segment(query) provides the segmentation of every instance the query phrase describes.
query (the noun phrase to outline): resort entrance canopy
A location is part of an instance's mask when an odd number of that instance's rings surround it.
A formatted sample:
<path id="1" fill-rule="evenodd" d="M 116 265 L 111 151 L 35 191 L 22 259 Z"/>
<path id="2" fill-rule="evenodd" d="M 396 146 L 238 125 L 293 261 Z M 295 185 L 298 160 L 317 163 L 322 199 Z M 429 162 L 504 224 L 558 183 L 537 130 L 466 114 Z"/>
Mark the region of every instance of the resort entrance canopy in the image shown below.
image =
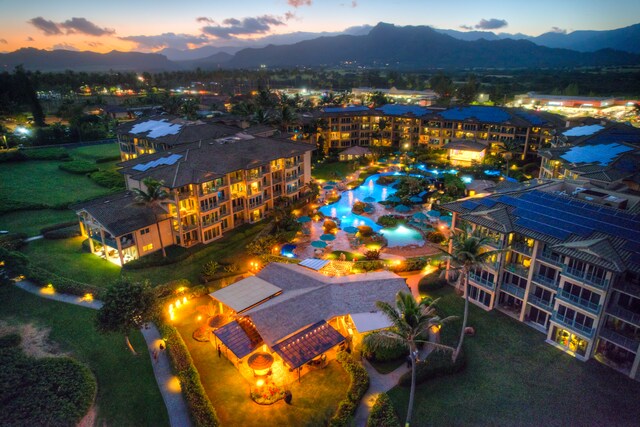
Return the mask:
<path id="1" fill-rule="evenodd" d="M 256 276 L 251 276 L 240 281 L 214 292 L 209 295 L 232 309 L 238 314 L 256 305 L 281 293 L 282 289 Z"/>
<path id="2" fill-rule="evenodd" d="M 325 321 L 320 321 L 287 338 L 273 346 L 273 350 L 282 358 L 291 369 L 298 368 L 344 341 L 345 339 L 340 333 Z"/>

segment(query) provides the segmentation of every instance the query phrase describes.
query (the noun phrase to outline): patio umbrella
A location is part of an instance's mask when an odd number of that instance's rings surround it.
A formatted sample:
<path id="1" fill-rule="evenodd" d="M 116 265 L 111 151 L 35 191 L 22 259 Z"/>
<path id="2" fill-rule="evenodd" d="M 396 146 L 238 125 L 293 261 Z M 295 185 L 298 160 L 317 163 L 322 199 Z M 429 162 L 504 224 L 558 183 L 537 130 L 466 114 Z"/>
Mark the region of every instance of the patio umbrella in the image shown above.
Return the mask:
<path id="1" fill-rule="evenodd" d="M 374 208 L 372 206 L 368 205 L 366 205 L 363 209 L 363 211 L 367 213 L 371 213 L 374 212 Z"/>
<path id="2" fill-rule="evenodd" d="M 308 216 L 302 216 L 297 219 L 298 224 L 299 223 L 307 223 L 311 221 L 311 218 Z"/>
<path id="3" fill-rule="evenodd" d="M 440 217 L 441 215 L 439 211 L 433 210 L 428 210 L 426 214 L 431 217 Z"/>
<path id="4" fill-rule="evenodd" d="M 343 231 L 347 232 L 349 234 L 355 234 L 359 231 L 356 227 L 350 226 L 348 226 L 344 228 Z"/>
<path id="5" fill-rule="evenodd" d="M 337 182 L 332 180 L 333 181 L 329 181 L 328 180 L 327 185 L 335 186 L 337 183 Z"/>
<path id="6" fill-rule="evenodd" d="M 336 236 L 332 234 L 324 234 L 320 236 L 320 239 L 323 241 L 332 241 L 336 239 Z"/>
<path id="7" fill-rule="evenodd" d="M 325 190 L 332 190 L 336 187 L 333 185 L 327 185 L 322 188 Z"/>
<path id="8" fill-rule="evenodd" d="M 408 206 L 404 205 L 400 204 L 402 205 L 398 205 L 395 207 L 396 211 L 401 212 L 408 212 L 412 209 Z"/>
<path id="9" fill-rule="evenodd" d="M 327 247 L 327 243 L 321 240 L 317 240 L 312 242 L 311 245 L 312 246 L 316 248 L 325 248 Z"/>
<path id="10" fill-rule="evenodd" d="M 376 201 L 375 198 L 374 198 L 370 196 L 363 198 L 363 202 L 370 203 L 372 203 Z"/>
<path id="11" fill-rule="evenodd" d="M 401 199 L 398 197 L 394 195 L 390 195 L 392 196 L 387 197 L 386 201 L 388 202 L 397 203 L 401 202 Z"/>
<path id="12" fill-rule="evenodd" d="M 426 220 L 427 218 L 427 217 L 424 213 L 420 212 L 416 212 L 418 213 L 413 214 L 413 218 L 417 220 Z"/>
<path id="13" fill-rule="evenodd" d="M 413 196 L 408 199 L 413 203 L 420 203 L 422 202 L 422 198 L 417 196 Z"/>

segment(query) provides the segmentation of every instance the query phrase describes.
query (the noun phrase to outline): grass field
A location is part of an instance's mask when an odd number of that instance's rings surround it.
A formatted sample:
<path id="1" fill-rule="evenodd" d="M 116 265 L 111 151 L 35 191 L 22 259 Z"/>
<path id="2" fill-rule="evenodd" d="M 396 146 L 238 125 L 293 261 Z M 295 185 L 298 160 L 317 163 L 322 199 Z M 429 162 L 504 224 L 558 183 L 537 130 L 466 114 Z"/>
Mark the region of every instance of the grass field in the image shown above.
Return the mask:
<path id="1" fill-rule="evenodd" d="M 638 399 L 640 395 L 640 384 L 593 360 L 583 363 L 545 343 L 543 334 L 496 311 L 486 312 L 471 304 L 469 322 L 477 331 L 475 337 L 466 339 L 467 366 L 465 372 L 429 381 L 417 388 L 412 425 L 447 426 L 455 425 L 528 426 L 608 425 L 613 426 L 628 426 L 637 425 L 640 414 Z M 462 315 L 464 301 L 447 288 L 432 296 L 442 298 L 439 305 L 447 315 Z M 402 421 L 405 417 L 408 401 L 408 389 L 396 387 L 389 394 Z M 460 330 L 452 324 L 448 333 L 449 337 Z"/>
<path id="2" fill-rule="evenodd" d="M 47 210 L 35 210 L 15 211 L 0 215 L 0 229 L 16 232 L 24 232 L 30 235 L 36 235 L 42 227 L 68 221 L 74 217 L 73 212 L 64 208 L 68 204 L 101 196 L 112 192 L 108 188 L 102 187 L 86 176 L 74 174 L 60 170 L 58 166 L 64 162 L 57 160 L 33 160 L 29 161 L 3 163 L 0 169 L 0 196 L 10 207 L 12 203 L 20 205 L 43 205 L 49 207 L 63 207 L 60 211 Z M 73 158 L 94 161 L 101 158 L 116 156 L 119 152 L 118 145 L 114 143 L 68 149 L 69 153 Z M 116 168 L 117 160 L 97 164 L 98 168 L 111 170 Z"/>
<path id="3" fill-rule="evenodd" d="M 11 286 L 0 287 L 0 319 L 10 324 L 23 323 L 31 323 L 43 328 L 50 328 L 49 339 L 60 346 L 62 351 L 88 365 L 97 378 L 98 390 L 96 403 L 97 407 L 97 419 L 94 425 L 123 426 L 165 426 L 169 425 L 167 412 L 152 371 L 151 361 L 145 350 L 138 356 L 133 356 L 126 347 L 123 336 L 117 335 L 101 335 L 96 332 L 93 325 L 95 312 L 90 309 L 43 299 Z M 145 349 L 145 343 L 141 334 L 137 332 L 130 337 L 135 348 L 141 351 Z"/>
<path id="4" fill-rule="evenodd" d="M 348 175 L 354 171 L 353 164 L 354 166 L 354 162 L 335 162 L 331 163 L 327 163 L 315 164 L 313 168 L 312 173 L 313 178 L 317 179 L 330 180 L 334 180 L 338 181 L 344 178 Z"/>
<path id="5" fill-rule="evenodd" d="M 82 250 L 82 237 L 54 240 L 43 239 L 30 242 L 22 250 L 34 264 L 56 274 L 82 282 L 102 287 L 109 285 L 122 274 L 120 267 Z M 175 279 L 187 279 L 195 284 L 199 282 L 203 265 L 210 260 L 236 263 L 243 271 L 247 269 L 251 257 L 245 251 L 246 246 L 267 224 L 260 223 L 233 230 L 220 240 L 211 243 L 183 261 L 167 265 L 134 270 L 124 270 L 123 274 L 134 280 L 149 280 L 154 285 L 162 284 Z"/>
<path id="6" fill-rule="evenodd" d="M 292 393 L 292 404 L 288 405 L 282 400 L 272 405 L 264 406 L 254 403 L 249 397 L 250 384 L 244 379 L 238 371 L 225 357 L 219 358 L 213 344 L 195 341 L 192 337 L 192 333 L 198 326 L 194 307 L 208 303 L 209 297 L 199 300 L 193 301 L 188 305 L 190 312 L 182 311 L 176 325 L 188 347 L 206 392 L 215 408 L 223 426 L 324 426 L 335 412 L 338 404 L 345 397 L 350 381 L 349 376 L 336 361 L 332 361 L 326 368 L 311 372 L 303 376 L 300 383 L 294 381 L 289 388 Z"/>

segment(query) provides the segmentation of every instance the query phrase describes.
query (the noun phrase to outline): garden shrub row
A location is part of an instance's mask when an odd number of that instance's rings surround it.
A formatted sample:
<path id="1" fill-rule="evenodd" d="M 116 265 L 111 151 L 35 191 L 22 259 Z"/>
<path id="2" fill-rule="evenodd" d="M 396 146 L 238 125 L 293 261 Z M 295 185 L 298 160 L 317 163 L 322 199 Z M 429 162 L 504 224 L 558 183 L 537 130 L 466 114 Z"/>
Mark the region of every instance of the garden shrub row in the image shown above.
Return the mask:
<path id="1" fill-rule="evenodd" d="M 390 399 L 386 393 L 380 393 L 377 398 L 370 412 L 367 422 L 367 427 L 400 427 L 401 425 Z"/>
<path id="2" fill-rule="evenodd" d="M 91 173 L 99 170 L 95 163 L 90 162 L 85 160 L 72 160 L 63 163 L 58 166 L 59 169 L 70 173 L 77 174 L 81 175 Z"/>
<path id="3" fill-rule="evenodd" d="M 349 353 L 343 351 L 338 354 L 337 359 L 350 377 L 350 384 L 346 398 L 342 400 L 339 404 L 336 412 L 328 424 L 332 427 L 342 427 L 350 426 L 354 414 L 360 401 L 368 389 L 370 382 L 369 376 L 365 368 L 359 362 L 355 361 Z"/>
<path id="4" fill-rule="evenodd" d="M 420 293 L 429 293 L 436 290 L 444 288 L 448 283 L 445 277 L 441 277 L 443 271 L 439 270 L 434 272 L 427 275 L 420 280 L 418 287 Z"/>
<path id="5" fill-rule="evenodd" d="M 192 421 L 196 427 L 212 427 L 219 426 L 220 422 L 214 408 L 206 394 L 201 382 L 199 374 L 194 365 L 190 354 L 182 338 L 179 333 L 174 327 L 160 323 L 159 329 L 162 335 L 166 340 L 168 353 L 172 367 L 179 380 L 192 417 Z"/>
<path id="6" fill-rule="evenodd" d="M 117 155 L 105 156 L 99 157 L 95 159 L 95 163 L 99 164 L 100 163 L 104 163 L 108 162 L 121 160 L 121 158 L 119 154 Z"/>
<path id="7" fill-rule="evenodd" d="M 40 286 L 52 285 L 56 292 L 80 296 L 90 293 L 97 299 L 101 299 L 105 293 L 106 289 L 80 282 L 64 277 L 63 277 L 39 267 L 29 265 L 23 274 L 31 281 Z"/>
<path id="8" fill-rule="evenodd" d="M 272 262 L 286 263 L 291 264 L 298 264 L 302 261 L 301 260 L 296 258 L 290 258 L 277 255 L 265 254 L 260 256 L 261 261 L 265 264 Z"/>
<path id="9" fill-rule="evenodd" d="M 92 172 L 89 176 L 95 183 L 103 187 L 111 189 L 125 189 L 125 183 L 124 176 L 117 171 L 109 170 L 97 170 L 99 171 Z"/>
<path id="10" fill-rule="evenodd" d="M 372 336 L 376 334 L 375 332 L 368 334 L 363 338 L 362 345 L 362 355 L 369 360 L 381 362 L 393 361 L 408 355 L 409 351 L 408 347 L 401 342 L 394 342 L 393 347 L 379 346 L 374 349 L 371 344 L 372 340 Z"/>
<path id="11" fill-rule="evenodd" d="M 54 224 L 50 226 L 44 227 L 40 229 L 40 234 L 45 234 L 48 232 L 56 230 L 63 229 L 73 226 L 77 226 L 79 221 L 75 220 L 74 221 L 70 221 L 62 223 Z"/>
<path id="12" fill-rule="evenodd" d="M 25 245 L 25 240 L 27 236 L 25 233 L 8 233 L 10 234 L 0 235 L 0 247 L 8 250 L 13 251 L 20 249 L 21 247 Z"/>
<path id="13" fill-rule="evenodd" d="M 18 149 L 8 150 L 0 152 L 0 163 L 5 162 L 11 162 L 31 160 L 66 160 L 70 158 L 68 152 L 62 148 L 52 148 L 48 149 L 42 149 L 24 150 Z"/>
<path id="14" fill-rule="evenodd" d="M 163 258 L 162 251 L 157 251 L 147 256 L 133 260 L 125 264 L 122 268 L 125 270 L 134 270 L 166 265 L 172 264 L 183 261 L 190 257 L 193 254 L 187 249 L 177 245 L 173 245 L 166 248 L 166 252 L 167 256 Z"/>
<path id="15" fill-rule="evenodd" d="M 466 367 L 466 359 L 464 351 L 461 351 L 455 363 L 452 360 L 452 356 L 451 352 L 445 351 L 432 351 L 427 357 L 425 361 L 418 362 L 416 365 L 416 384 L 420 384 L 429 380 L 435 378 L 460 372 Z M 399 381 L 399 385 L 406 387 L 410 387 L 411 383 L 411 373 L 410 371 L 402 375 Z"/>
<path id="16" fill-rule="evenodd" d="M 42 234 L 45 239 L 57 240 L 55 239 L 64 239 L 78 237 L 81 235 L 79 228 L 77 223 L 72 226 L 55 230 L 52 230 Z"/>
<path id="17" fill-rule="evenodd" d="M 2 339 L 0 351 L 0 363 L 2 367 L 0 374 L 0 399 L 3 403 L 0 413 L 0 426 L 75 426 L 85 415 L 94 401 L 97 389 L 96 381 L 91 371 L 84 365 L 69 357 L 62 357 L 35 359 L 24 354 L 18 346 L 20 342 L 19 336 L 13 335 Z"/>

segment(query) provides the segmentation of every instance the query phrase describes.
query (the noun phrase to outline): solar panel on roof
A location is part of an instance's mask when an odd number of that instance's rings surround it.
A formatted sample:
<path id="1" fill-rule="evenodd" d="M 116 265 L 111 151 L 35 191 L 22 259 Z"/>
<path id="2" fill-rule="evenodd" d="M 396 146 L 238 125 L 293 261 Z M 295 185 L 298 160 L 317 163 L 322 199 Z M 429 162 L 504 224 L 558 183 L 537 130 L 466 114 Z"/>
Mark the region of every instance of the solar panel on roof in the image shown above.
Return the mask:
<path id="1" fill-rule="evenodd" d="M 563 154 L 559 156 L 570 163 L 598 163 L 604 166 L 608 165 L 614 158 L 623 153 L 634 150 L 632 148 L 627 146 L 616 143 L 611 143 L 607 144 L 594 144 L 573 146 Z"/>
<path id="2" fill-rule="evenodd" d="M 472 210 L 481 205 L 479 205 L 479 204 L 474 201 L 470 200 L 466 200 L 468 201 L 464 201 L 460 206 L 466 209 Z"/>
<path id="3" fill-rule="evenodd" d="M 165 157 L 160 158 L 146 163 L 137 164 L 131 169 L 143 172 L 155 167 L 162 165 L 172 165 L 182 157 L 182 155 L 176 154 L 172 154 L 172 155 Z"/>
<path id="4" fill-rule="evenodd" d="M 324 112 L 327 113 L 354 112 L 358 112 L 369 111 L 369 107 L 359 106 L 349 106 L 345 107 L 328 107 L 324 108 Z"/>
<path id="5" fill-rule="evenodd" d="M 514 222 L 518 225 L 529 229 L 538 232 L 563 240 L 567 238 L 571 234 L 565 231 L 554 227 L 547 224 L 540 223 L 535 221 L 523 218 L 519 218 Z"/>
<path id="6" fill-rule="evenodd" d="M 490 208 L 494 207 L 497 203 L 496 200 L 489 198 L 485 198 L 487 197 L 480 199 L 480 203 Z"/>
<path id="7" fill-rule="evenodd" d="M 387 104 L 375 109 L 381 111 L 387 115 L 395 115 L 412 114 L 416 116 L 422 116 L 430 113 L 430 110 L 423 107 L 410 105 L 394 104 Z"/>
<path id="8" fill-rule="evenodd" d="M 543 119 L 538 116 L 534 115 L 534 114 L 523 111 L 517 111 L 516 114 L 517 115 L 522 118 L 530 122 L 531 124 L 540 126 L 546 123 Z"/>
<path id="9" fill-rule="evenodd" d="M 474 118 L 481 122 L 500 123 L 507 121 L 511 118 L 511 115 L 503 109 L 496 107 L 490 107 L 468 106 L 469 107 L 452 108 L 439 113 L 444 119 L 453 120 L 464 120 Z"/>

